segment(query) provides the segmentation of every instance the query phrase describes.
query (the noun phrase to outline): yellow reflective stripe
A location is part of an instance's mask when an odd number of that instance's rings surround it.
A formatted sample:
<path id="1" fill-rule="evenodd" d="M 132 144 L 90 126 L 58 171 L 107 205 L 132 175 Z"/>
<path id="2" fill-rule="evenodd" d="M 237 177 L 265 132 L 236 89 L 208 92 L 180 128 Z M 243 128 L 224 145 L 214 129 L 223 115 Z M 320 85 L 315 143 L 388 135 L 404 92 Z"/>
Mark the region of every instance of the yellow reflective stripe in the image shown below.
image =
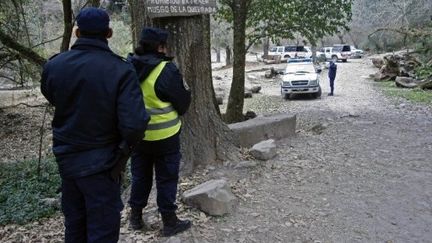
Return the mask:
<path id="1" fill-rule="evenodd" d="M 156 115 L 167 114 L 173 111 L 175 111 L 175 109 L 171 106 L 169 106 L 164 108 L 160 108 L 146 109 L 146 111 L 151 115 Z"/>
<path id="2" fill-rule="evenodd" d="M 147 129 L 150 130 L 159 130 L 171 127 L 176 125 L 180 120 L 178 117 L 176 119 L 169 121 L 159 123 L 149 124 L 148 123 Z"/>
<path id="3" fill-rule="evenodd" d="M 146 130 L 144 140 L 147 141 L 155 141 L 165 139 L 170 137 L 174 135 L 180 131 L 181 127 L 181 121 L 179 120 L 178 124 L 175 125 L 175 126 L 161 130 Z"/>

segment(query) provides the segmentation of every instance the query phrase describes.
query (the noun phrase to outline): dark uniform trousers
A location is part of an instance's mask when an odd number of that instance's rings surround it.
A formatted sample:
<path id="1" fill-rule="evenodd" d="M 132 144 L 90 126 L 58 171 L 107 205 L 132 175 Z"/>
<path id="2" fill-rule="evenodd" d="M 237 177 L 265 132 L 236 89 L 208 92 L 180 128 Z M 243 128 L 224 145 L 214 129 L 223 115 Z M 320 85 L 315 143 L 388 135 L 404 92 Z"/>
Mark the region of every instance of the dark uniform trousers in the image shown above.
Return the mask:
<path id="1" fill-rule="evenodd" d="M 175 203 L 177 190 L 177 185 L 179 177 L 179 169 L 181 157 L 181 154 L 178 150 L 177 152 L 157 155 L 153 155 L 138 153 L 133 153 L 131 162 L 132 182 L 131 195 L 129 203 L 132 208 L 144 208 L 147 204 L 153 181 L 153 166 L 155 171 L 155 175 L 157 192 L 157 203 L 160 213 L 171 213 L 176 211 L 177 207 Z"/>
<path id="2" fill-rule="evenodd" d="M 62 209 L 65 216 L 65 224 L 66 228 L 65 235 L 65 243 L 97 242 L 104 243 L 117 242 L 119 238 L 120 220 L 120 213 L 123 208 L 123 204 L 120 197 L 120 184 L 111 179 L 108 171 L 76 179 L 62 179 Z"/>
<path id="3" fill-rule="evenodd" d="M 335 78 L 330 78 L 330 84 L 331 94 L 333 94 L 334 90 L 334 84 Z"/>

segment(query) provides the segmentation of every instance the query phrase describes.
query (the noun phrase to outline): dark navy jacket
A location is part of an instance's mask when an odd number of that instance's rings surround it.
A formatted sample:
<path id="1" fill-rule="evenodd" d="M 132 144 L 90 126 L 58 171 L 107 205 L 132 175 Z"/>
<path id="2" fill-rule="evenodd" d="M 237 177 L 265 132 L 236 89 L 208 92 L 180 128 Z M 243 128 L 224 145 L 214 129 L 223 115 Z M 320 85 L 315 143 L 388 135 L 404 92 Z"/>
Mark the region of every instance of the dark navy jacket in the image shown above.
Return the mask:
<path id="1" fill-rule="evenodd" d="M 162 53 L 147 53 L 143 55 L 129 55 L 128 60 L 131 61 L 137 71 L 140 82 L 143 82 L 154 68 L 163 61 L 170 61 L 165 67 L 156 81 L 155 86 L 155 92 L 159 99 L 165 102 L 170 102 L 173 106 L 180 116 L 186 113 L 189 107 L 191 100 L 191 94 L 188 88 L 186 88 L 181 74 L 176 65 L 172 62 L 172 58 L 167 57 Z M 179 133 L 167 139 L 156 141 L 142 141 L 137 148 L 137 152 L 149 154 L 167 154 L 177 152 L 180 148 Z"/>
<path id="2" fill-rule="evenodd" d="M 136 73 L 132 65 L 113 53 L 109 48 L 106 40 L 85 38 L 79 38 L 72 47 L 70 51 L 57 55 L 46 63 L 42 74 L 41 91 L 46 98 L 55 108 L 54 118 L 52 122 L 53 134 L 53 151 L 59 166 L 60 174 L 65 178 L 75 178 L 94 174 L 108 169 L 114 165 L 113 157 L 120 141 L 125 140 L 129 146 L 133 146 L 142 139 L 149 117 L 145 110 L 142 94 L 140 90 Z"/>
<path id="3" fill-rule="evenodd" d="M 337 69 L 337 65 L 333 62 L 330 62 L 329 70 L 328 75 L 330 80 L 334 80 L 336 76 Z"/>

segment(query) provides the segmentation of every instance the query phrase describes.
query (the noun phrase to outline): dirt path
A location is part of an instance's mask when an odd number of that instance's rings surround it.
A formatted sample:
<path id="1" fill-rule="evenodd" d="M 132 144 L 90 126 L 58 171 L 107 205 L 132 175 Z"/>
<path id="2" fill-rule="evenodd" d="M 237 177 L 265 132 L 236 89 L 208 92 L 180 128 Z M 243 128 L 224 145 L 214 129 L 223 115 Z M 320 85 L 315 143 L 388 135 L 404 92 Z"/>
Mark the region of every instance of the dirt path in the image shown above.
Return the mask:
<path id="1" fill-rule="evenodd" d="M 239 199 L 239 204 L 235 213 L 222 217 L 211 217 L 180 204 L 180 214 L 195 221 L 192 229 L 176 237 L 167 239 L 159 236 L 159 219 L 153 199 L 145 213 L 146 221 L 152 224 L 154 230 L 130 232 L 126 223 L 127 209 L 123 214 L 120 242 L 173 242 L 195 243 L 218 242 L 371 242 L 401 243 L 410 242 L 432 242 L 432 108 L 384 97 L 366 77 L 374 71 L 368 60 L 353 60 L 348 63 L 339 63 L 334 97 L 325 96 L 328 90 L 325 70 L 322 75 L 323 98 L 315 101 L 301 96 L 287 102 L 281 98 L 277 81 L 266 80 L 259 82 L 263 87 L 262 93 L 246 100 L 245 110 L 252 110 L 260 114 L 268 114 L 284 112 L 296 113 L 298 117 L 298 135 L 278 142 L 278 156 L 271 161 L 261 162 L 256 167 L 237 170 L 227 169 L 227 166 L 216 165 L 197 172 L 194 176 L 201 180 L 224 177 L 228 179 Z M 1 228 L 0 237 L 9 242 L 62 242 L 63 232 L 62 216 L 57 216 L 45 221 L 32 223 L 23 227 L 9 226 Z M 181 183 L 181 191 L 197 183 L 197 178 L 184 178 Z M 215 74 L 223 77 L 221 84 L 226 86 L 230 70 L 221 70 Z"/>
<path id="2" fill-rule="evenodd" d="M 278 156 L 255 170 L 261 175 L 244 178 L 242 184 L 247 185 L 236 214 L 210 221 L 205 228 L 195 227 L 192 233 L 194 240 L 188 240 L 188 235 L 181 236 L 184 242 L 432 242 L 432 113 L 430 108 L 384 97 L 365 76 L 374 71 L 367 60 L 353 60 L 348 63 L 339 63 L 334 97 L 323 96 L 321 100 L 311 100 L 300 97 L 290 101 L 283 101 L 278 93 L 278 88 L 274 88 L 270 96 L 263 95 L 247 102 L 246 106 L 260 113 L 276 113 L 282 111 L 297 113 L 299 122 L 299 132 L 296 137 L 280 141 Z M 325 95 L 328 91 L 324 72 L 322 82 Z M 322 134 L 310 128 L 320 124 L 323 129 Z"/>

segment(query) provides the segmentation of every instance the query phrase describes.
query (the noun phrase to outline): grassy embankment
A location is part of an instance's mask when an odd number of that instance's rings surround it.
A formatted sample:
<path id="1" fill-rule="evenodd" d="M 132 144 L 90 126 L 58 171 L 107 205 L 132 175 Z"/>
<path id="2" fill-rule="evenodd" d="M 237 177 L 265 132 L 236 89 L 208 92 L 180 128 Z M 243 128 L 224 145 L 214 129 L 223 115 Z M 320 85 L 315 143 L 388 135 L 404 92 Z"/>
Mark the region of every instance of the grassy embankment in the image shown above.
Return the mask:
<path id="1" fill-rule="evenodd" d="M 428 90 L 423 90 L 419 88 L 410 89 L 397 87 L 396 86 L 394 81 L 387 81 L 383 82 L 376 83 L 383 91 L 385 95 L 392 97 L 396 97 L 403 98 L 409 101 L 417 103 L 423 103 L 431 105 L 432 103 L 432 91 Z"/>

